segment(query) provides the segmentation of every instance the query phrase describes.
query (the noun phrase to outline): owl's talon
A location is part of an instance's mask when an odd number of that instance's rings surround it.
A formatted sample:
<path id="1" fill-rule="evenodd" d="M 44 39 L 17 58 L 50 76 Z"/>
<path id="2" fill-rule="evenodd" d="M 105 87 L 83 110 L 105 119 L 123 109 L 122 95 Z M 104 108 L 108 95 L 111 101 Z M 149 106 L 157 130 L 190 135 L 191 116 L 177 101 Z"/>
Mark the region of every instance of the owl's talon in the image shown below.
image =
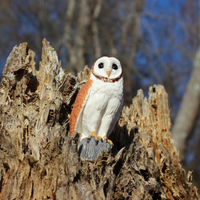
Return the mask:
<path id="1" fill-rule="evenodd" d="M 96 135 L 95 131 L 91 131 L 93 132 L 88 136 L 89 139 L 93 136 L 96 141 L 103 139 L 101 137 Z"/>
<path id="2" fill-rule="evenodd" d="M 104 137 L 103 135 L 103 139 L 107 140 L 107 142 L 108 142 L 113 146 L 114 146 L 113 142 L 107 138 L 106 134 Z"/>

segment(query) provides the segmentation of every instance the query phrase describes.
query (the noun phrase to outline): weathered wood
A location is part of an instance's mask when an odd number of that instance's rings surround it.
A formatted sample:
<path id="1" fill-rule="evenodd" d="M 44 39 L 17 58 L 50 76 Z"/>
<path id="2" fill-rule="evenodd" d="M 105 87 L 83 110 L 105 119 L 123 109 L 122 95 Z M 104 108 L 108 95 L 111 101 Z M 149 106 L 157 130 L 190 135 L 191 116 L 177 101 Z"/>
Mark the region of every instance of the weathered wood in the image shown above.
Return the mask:
<path id="1" fill-rule="evenodd" d="M 142 90 L 139 90 L 130 107 L 124 107 L 118 125 L 110 137 L 115 145 L 111 152 L 101 154 L 97 160 L 92 162 L 81 160 L 77 152 L 77 147 L 79 138 L 77 134 L 72 137 L 68 137 L 68 123 L 72 106 L 78 91 L 88 76 L 88 68 L 78 75 L 78 79 L 63 70 L 54 50 L 47 41 L 43 40 L 42 58 L 38 72 L 35 68 L 35 53 L 29 49 L 26 42 L 14 47 L 8 58 L 3 72 L 3 76 L 0 88 L 0 116 L 1 120 L 0 129 L 0 199 L 57 199 L 61 200 L 76 199 L 160 199 L 199 199 L 197 189 L 191 182 L 192 176 L 183 170 L 179 160 L 179 155 L 173 143 L 170 130 L 171 125 L 167 94 L 162 85 L 155 85 L 149 88 L 148 100 L 144 96 Z"/>

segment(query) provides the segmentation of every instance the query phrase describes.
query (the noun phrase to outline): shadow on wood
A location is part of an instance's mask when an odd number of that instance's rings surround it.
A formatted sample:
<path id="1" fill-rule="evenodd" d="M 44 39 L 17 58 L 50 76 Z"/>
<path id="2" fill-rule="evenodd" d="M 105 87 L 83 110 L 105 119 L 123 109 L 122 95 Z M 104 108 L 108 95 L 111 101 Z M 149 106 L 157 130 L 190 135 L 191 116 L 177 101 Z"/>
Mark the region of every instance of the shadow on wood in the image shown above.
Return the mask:
<path id="1" fill-rule="evenodd" d="M 139 90 L 130 107 L 124 107 L 118 124 L 110 137 L 114 144 L 113 152 L 103 153 L 94 161 L 82 161 L 77 153 L 79 134 L 68 137 L 68 124 L 72 106 L 78 91 L 88 74 L 87 68 L 78 75 L 79 79 L 63 70 L 55 52 L 48 42 L 44 38 L 43 42 L 42 57 L 38 72 L 35 68 L 35 53 L 29 49 L 26 42 L 14 47 L 6 62 L 0 88 L 0 161 L 0 199 L 57 199 L 61 200 L 76 199 L 160 199 L 164 200 L 171 199 L 175 200 L 182 199 L 199 199 L 197 189 L 192 183 L 191 173 L 186 174 L 179 161 L 179 155 L 173 143 L 170 130 L 171 126 L 170 113 L 168 106 L 168 96 L 162 85 L 150 86 L 148 100 L 144 98 L 142 90 Z"/>

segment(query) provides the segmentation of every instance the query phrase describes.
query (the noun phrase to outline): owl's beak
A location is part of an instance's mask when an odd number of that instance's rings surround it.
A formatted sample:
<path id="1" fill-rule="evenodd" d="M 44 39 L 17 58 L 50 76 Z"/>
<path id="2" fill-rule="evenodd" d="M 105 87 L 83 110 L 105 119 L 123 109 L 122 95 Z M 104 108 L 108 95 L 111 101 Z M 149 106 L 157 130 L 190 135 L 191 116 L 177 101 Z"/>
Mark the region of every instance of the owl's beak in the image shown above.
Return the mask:
<path id="1" fill-rule="evenodd" d="M 109 78 L 110 74 L 110 71 L 106 71 L 106 72 Z"/>

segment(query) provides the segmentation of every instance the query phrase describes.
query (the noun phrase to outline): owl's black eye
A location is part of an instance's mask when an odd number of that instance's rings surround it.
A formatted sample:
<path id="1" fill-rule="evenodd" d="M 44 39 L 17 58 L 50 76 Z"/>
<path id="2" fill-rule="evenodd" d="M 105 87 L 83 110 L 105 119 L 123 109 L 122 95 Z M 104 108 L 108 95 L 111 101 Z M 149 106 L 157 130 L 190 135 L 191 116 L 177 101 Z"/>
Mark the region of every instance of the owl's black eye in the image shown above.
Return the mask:
<path id="1" fill-rule="evenodd" d="M 104 67 L 104 64 L 103 63 L 99 63 L 98 67 L 100 68 L 100 69 Z"/>
<path id="2" fill-rule="evenodd" d="M 112 69 L 117 70 L 118 68 L 119 67 L 115 64 L 113 64 L 112 67 Z"/>

